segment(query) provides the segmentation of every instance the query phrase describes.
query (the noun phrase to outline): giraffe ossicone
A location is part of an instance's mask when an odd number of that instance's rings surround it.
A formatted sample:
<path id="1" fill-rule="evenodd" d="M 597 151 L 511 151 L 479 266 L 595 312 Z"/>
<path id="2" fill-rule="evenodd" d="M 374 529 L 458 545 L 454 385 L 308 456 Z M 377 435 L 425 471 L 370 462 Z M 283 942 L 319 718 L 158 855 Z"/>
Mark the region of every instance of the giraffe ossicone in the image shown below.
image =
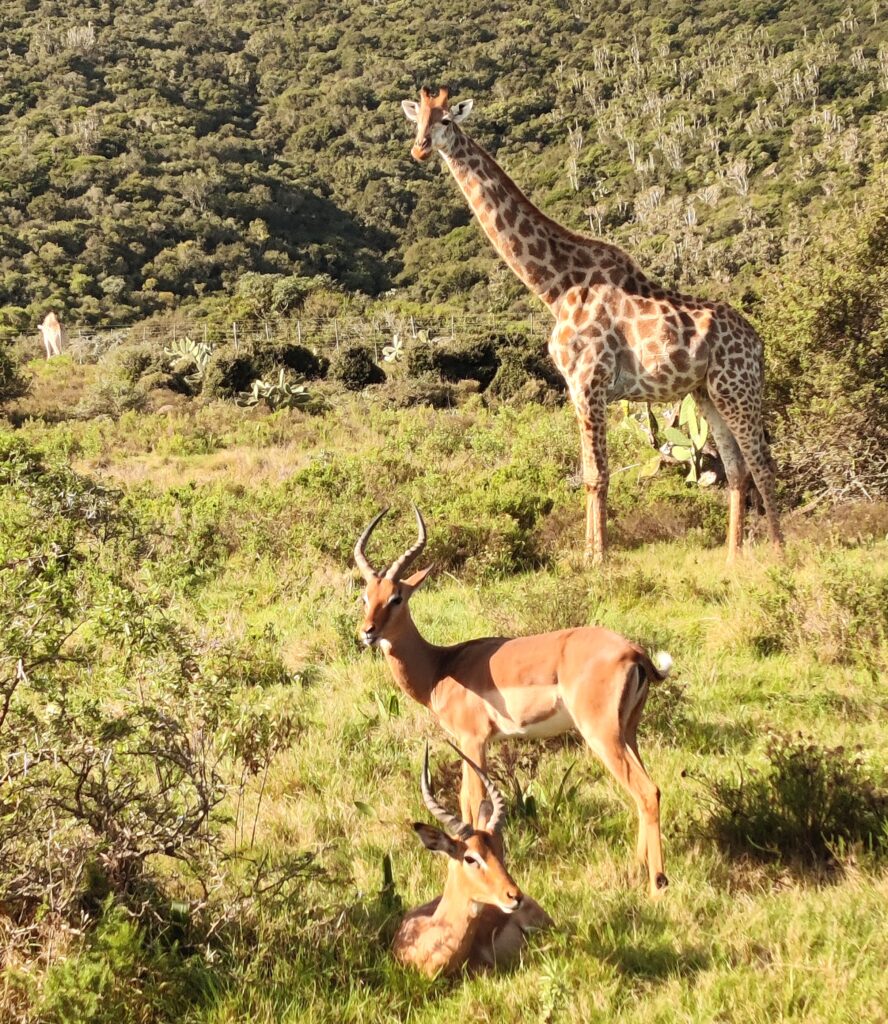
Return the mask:
<path id="1" fill-rule="evenodd" d="M 459 127 L 473 109 L 471 99 L 450 105 L 450 91 L 443 87 L 435 94 L 423 87 L 418 101 L 403 100 L 403 111 L 417 129 L 411 153 L 420 162 L 439 152 L 496 251 L 523 283 L 549 308 L 555 319 L 548 352 L 565 379 L 580 427 L 586 505 L 586 554 L 600 562 L 606 548 L 606 501 L 609 478 L 606 445 L 606 406 L 617 399 L 665 402 L 693 394 L 709 425 L 725 467 L 730 493 L 728 560 L 732 561 L 742 545 L 747 490 L 752 478 L 762 498 L 771 541 L 779 548 L 783 543 L 776 503 L 774 467 L 762 423 L 763 351 L 761 339 L 748 321 L 729 305 L 670 292 L 649 279 L 623 249 L 573 231 L 548 218 L 523 193 L 491 156 Z"/>

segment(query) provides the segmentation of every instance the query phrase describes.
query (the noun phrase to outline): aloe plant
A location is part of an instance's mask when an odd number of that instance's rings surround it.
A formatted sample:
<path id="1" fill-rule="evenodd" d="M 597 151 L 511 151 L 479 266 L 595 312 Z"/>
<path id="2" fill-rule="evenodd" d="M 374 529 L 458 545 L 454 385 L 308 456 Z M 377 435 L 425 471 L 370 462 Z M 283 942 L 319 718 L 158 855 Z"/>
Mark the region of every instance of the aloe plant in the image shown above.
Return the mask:
<path id="1" fill-rule="evenodd" d="M 404 345 L 399 333 L 394 333 L 390 344 L 383 347 L 383 360 L 389 363 L 397 362 L 404 356 Z"/>
<path id="2" fill-rule="evenodd" d="M 253 407 L 263 400 L 271 409 L 292 408 L 306 405 L 311 399 L 311 395 L 301 379 L 288 380 L 284 369 L 280 369 L 277 379 L 268 380 L 262 378 L 254 379 L 249 390 L 240 394 L 237 399 L 237 404 L 246 407 Z"/>
<path id="3" fill-rule="evenodd" d="M 663 446 L 676 461 L 688 464 L 687 480 L 706 487 L 715 481 L 715 473 L 702 471 L 702 456 L 709 432 L 708 422 L 700 416 L 693 396 L 689 395 L 682 401 L 678 418 L 679 425 L 684 431 L 675 427 L 668 427 L 664 432 L 667 444 Z"/>
<path id="4" fill-rule="evenodd" d="M 202 381 L 205 370 L 214 349 L 213 345 L 204 341 L 195 341 L 187 336 L 175 339 L 172 344 L 164 349 L 164 353 L 171 361 L 171 367 L 175 372 L 184 373 L 190 367 L 194 367 L 193 371 L 185 376 L 186 382 L 191 385 L 196 385 Z"/>

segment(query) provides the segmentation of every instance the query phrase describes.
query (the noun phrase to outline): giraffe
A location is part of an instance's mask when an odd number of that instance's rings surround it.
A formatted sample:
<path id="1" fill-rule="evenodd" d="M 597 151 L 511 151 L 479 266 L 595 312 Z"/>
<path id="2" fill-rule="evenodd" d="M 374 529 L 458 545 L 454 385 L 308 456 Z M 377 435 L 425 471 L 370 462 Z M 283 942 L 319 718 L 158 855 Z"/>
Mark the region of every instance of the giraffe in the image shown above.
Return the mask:
<path id="1" fill-rule="evenodd" d="M 729 305 L 670 292 L 649 279 L 627 254 L 614 245 L 576 233 L 550 219 L 530 201 L 491 156 L 459 127 L 473 109 L 471 98 L 450 105 L 449 89 L 442 86 L 435 95 L 423 86 L 419 102 L 402 100 L 403 111 L 417 129 L 411 155 L 420 162 L 439 152 L 495 249 L 520 280 L 548 307 L 556 320 L 547 349 L 566 382 L 579 425 L 586 501 L 586 556 L 599 563 L 606 552 L 606 502 L 609 478 L 606 444 L 606 408 L 617 399 L 666 403 L 692 393 L 709 425 L 725 466 L 729 489 L 728 563 L 733 562 L 742 545 L 746 499 L 751 477 L 761 495 L 771 542 L 780 549 L 782 537 L 775 496 L 775 471 L 762 423 L 763 345 L 751 324 Z"/>

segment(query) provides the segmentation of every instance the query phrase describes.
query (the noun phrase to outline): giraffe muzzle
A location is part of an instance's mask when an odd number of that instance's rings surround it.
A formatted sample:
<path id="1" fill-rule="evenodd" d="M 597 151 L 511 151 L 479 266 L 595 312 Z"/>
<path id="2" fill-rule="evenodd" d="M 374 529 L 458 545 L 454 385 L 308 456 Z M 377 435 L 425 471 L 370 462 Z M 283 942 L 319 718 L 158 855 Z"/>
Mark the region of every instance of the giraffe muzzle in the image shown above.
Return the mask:
<path id="1" fill-rule="evenodd" d="M 432 149 L 430 140 L 424 140 L 423 143 L 414 144 L 411 150 L 411 155 L 418 161 L 422 162 L 428 159 L 432 153 Z"/>

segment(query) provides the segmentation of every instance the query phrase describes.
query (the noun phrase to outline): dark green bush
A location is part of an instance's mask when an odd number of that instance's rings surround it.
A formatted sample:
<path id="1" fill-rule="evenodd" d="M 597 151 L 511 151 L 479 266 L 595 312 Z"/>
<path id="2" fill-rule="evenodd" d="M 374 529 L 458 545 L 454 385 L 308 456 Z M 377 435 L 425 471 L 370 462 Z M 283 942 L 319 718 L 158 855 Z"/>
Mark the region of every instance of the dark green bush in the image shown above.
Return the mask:
<path id="1" fill-rule="evenodd" d="M 833 232 L 833 240 L 788 259 L 766 288 L 762 308 L 755 310 L 766 343 L 768 399 L 773 410 L 774 446 L 784 486 L 796 502 L 825 496 L 833 500 L 888 494 L 888 183 L 883 181 L 858 200 L 864 212 L 855 211 Z"/>
<path id="2" fill-rule="evenodd" d="M 253 380 L 261 376 L 261 372 L 251 355 L 236 351 L 233 346 L 222 346 L 214 351 L 209 360 L 203 376 L 202 395 L 211 398 L 232 398 L 249 388 Z"/>
<path id="3" fill-rule="evenodd" d="M 482 389 L 488 386 L 496 374 L 499 363 L 494 343 L 489 338 L 483 337 L 467 341 L 441 342 L 433 344 L 431 354 L 433 368 L 447 381 L 456 382 L 467 379 L 473 379 L 478 381 Z"/>
<path id="4" fill-rule="evenodd" d="M 366 346 L 354 344 L 338 349 L 330 363 L 329 376 L 340 383 L 348 390 L 359 391 L 371 385 L 385 382 L 386 376 L 382 369 L 375 363 L 372 350 Z"/>
<path id="5" fill-rule="evenodd" d="M 389 381 L 382 391 L 381 398 L 394 408 L 406 408 L 419 405 L 423 405 L 435 408 L 448 408 L 457 404 L 457 392 L 454 386 L 441 380 L 434 374 L 428 373 L 417 377 Z"/>
<path id="6" fill-rule="evenodd" d="M 22 396 L 28 391 L 29 385 L 28 379 L 21 374 L 6 345 L 0 345 L 0 406 L 5 402 L 10 401 Z"/>
<path id="7" fill-rule="evenodd" d="M 702 829 L 726 849 L 758 859 L 810 866 L 832 864 L 845 847 L 857 846 L 880 858 L 888 854 L 888 791 L 868 774 L 861 749 L 820 748 L 800 735 L 796 737 L 773 736 L 767 748 L 767 766 L 761 771 L 745 771 L 738 780 L 721 780 L 705 783 L 712 799 L 712 810 Z"/>
<path id="8" fill-rule="evenodd" d="M 262 375 L 274 374 L 282 367 L 290 370 L 306 379 L 317 379 L 325 377 L 330 367 L 330 360 L 325 356 L 316 354 L 306 346 L 287 342 L 279 342 L 256 346 L 253 355 L 253 362 Z"/>

